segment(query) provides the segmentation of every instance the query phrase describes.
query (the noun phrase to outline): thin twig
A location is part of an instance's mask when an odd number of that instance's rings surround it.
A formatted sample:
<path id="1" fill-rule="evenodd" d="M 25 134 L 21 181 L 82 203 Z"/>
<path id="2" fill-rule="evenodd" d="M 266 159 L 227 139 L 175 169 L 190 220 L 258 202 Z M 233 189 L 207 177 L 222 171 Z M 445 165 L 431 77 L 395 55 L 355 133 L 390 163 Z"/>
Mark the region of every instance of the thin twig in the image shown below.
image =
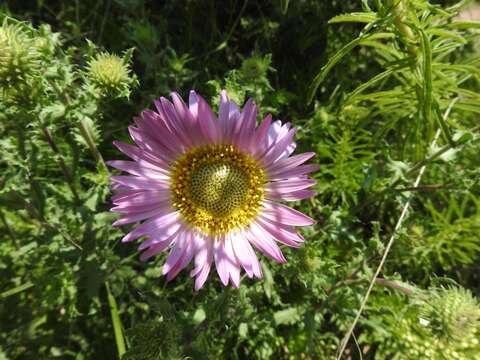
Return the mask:
<path id="1" fill-rule="evenodd" d="M 411 193 L 404 206 L 400 216 L 391 235 L 384 252 L 381 260 L 371 280 L 356 316 L 354 320 L 342 341 L 337 358 L 337 360 L 340 360 L 343 354 L 355 327 L 358 322 L 365 307 L 371 292 L 382 269 L 387 257 L 396 238 L 397 233 L 401 226 L 407 214 L 413 196 Z M 413 185 L 414 188 L 418 186 L 425 171 L 427 162 L 424 162 L 420 169 L 416 179 Z M 444 119 L 447 119 L 451 110 L 457 99 L 457 98 L 451 101 L 444 115 Z M 431 144 L 431 148 L 434 148 L 441 133 L 441 129 L 438 129 Z"/>
<path id="2" fill-rule="evenodd" d="M 406 187 L 393 189 L 393 191 L 401 192 L 410 191 L 433 191 L 445 189 L 451 189 L 453 186 L 453 184 L 426 184 L 416 187 Z"/>
<path id="3" fill-rule="evenodd" d="M 394 280 L 390 280 L 382 278 L 376 278 L 375 281 L 376 284 L 396 290 L 401 292 L 409 296 L 413 295 L 417 293 L 416 289 L 412 287 L 408 287 L 404 284 L 398 281 Z"/>

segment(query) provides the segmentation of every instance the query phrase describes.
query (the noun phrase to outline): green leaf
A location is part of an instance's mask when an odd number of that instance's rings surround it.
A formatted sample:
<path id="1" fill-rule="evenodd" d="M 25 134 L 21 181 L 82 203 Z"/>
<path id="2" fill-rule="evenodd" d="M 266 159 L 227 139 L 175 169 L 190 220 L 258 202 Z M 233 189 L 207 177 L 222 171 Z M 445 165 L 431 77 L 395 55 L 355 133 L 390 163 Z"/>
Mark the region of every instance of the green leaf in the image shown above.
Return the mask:
<path id="1" fill-rule="evenodd" d="M 192 320 L 193 324 L 196 326 L 197 326 L 203 322 L 206 318 L 206 314 L 204 309 L 202 308 L 198 308 L 193 315 Z"/>
<path id="2" fill-rule="evenodd" d="M 326 65 L 321 68 L 319 73 L 316 75 L 309 88 L 307 96 L 307 103 L 310 104 L 318 88 L 328 74 L 335 65 L 352 50 L 357 46 L 361 44 L 363 40 L 370 39 L 384 39 L 389 38 L 393 36 L 393 34 L 383 33 L 379 33 L 377 34 L 365 34 L 353 40 L 339 50 L 335 55 L 330 58 Z"/>
<path id="3" fill-rule="evenodd" d="M 281 14 L 284 15 L 288 12 L 289 2 L 291 1 L 287 0 L 281 0 L 280 2 Z"/>
<path id="4" fill-rule="evenodd" d="M 480 29 L 480 21 L 455 21 L 448 24 L 443 25 L 443 27 L 447 28 L 460 29 L 464 30 L 473 29 Z"/>
<path id="5" fill-rule="evenodd" d="M 300 316 L 299 311 L 296 307 L 292 307 L 287 309 L 276 312 L 273 316 L 274 317 L 274 321 L 276 325 L 289 324 L 296 323 L 294 322 L 298 321 Z"/>
<path id="6" fill-rule="evenodd" d="M 373 12 L 356 12 L 354 13 L 353 13 L 338 15 L 334 17 L 327 22 L 330 24 L 348 22 L 370 23 L 378 19 L 377 13 Z"/>
<path id="7" fill-rule="evenodd" d="M 39 119 L 43 122 L 49 122 L 54 121 L 64 116 L 65 114 L 65 109 L 66 111 L 65 105 L 64 105 L 60 103 L 54 103 L 52 104 L 42 108 L 39 115 Z"/>
<path id="8" fill-rule="evenodd" d="M 445 30 L 438 28 L 433 28 L 431 29 L 427 29 L 426 32 L 431 35 L 434 35 L 439 37 L 453 39 L 459 42 L 465 44 L 469 42 L 462 36 L 462 34 L 452 31 Z"/>
<path id="9" fill-rule="evenodd" d="M 264 277 L 263 286 L 266 295 L 269 300 L 272 296 L 274 285 L 273 277 L 271 272 L 267 265 L 263 262 L 262 263 L 262 268 Z"/>
<path id="10" fill-rule="evenodd" d="M 16 287 L 0 293 L 0 299 L 3 299 L 16 294 L 24 291 L 34 286 L 35 285 L 31 282 L 27 282 L 24 284 L 20 285 Z"/>
<path id="11" fill-rule="evenodd" d="M 466 99 L 460 99 L 455 105 L 456 108 L 459 109 L 470 112 L 480 113 L 480 104 L 478 100 Z"/>
<path id="12" fill-rule="evenodd" d="M 114 331 L 114 336 L 119 358 L 121 358 L 126 351 L 125 339 L 123 333 L 123 328 L 121 320 L 119 315 L 117 303 L 115 298 L 111 292 L 108 282 L 106 280 L 105 284 L 107 292 L 108 304 L 109 304 L 112 323 Z"/>
<path id="13" fill-rule="evenodd" d="M 357 96 L 368 88 L 387 78 L 393 74 L 397 69 L 391 68 L 379 74 L 378 74 L 366 82 L 359 86 L 353 91 L 347 95 L 347 99 L 346 103 L 350 103 L 354 101 L 354 100 Z"/>
<path id="14" fill-rule="evenodd" d="M 466 133 L 462 135 L 461 134 L 460 138 L 455 141 L 457 145 L 462 145 L 474 139 L 474 137 L 472 133 Z"/>
<path id="15" fill-rule="evenodd" d="M 307 104 L 311 103 L 316 92 L 318 88 L 328 74 L 335 65 L 338 62 L 345 56 L 353 49 L 360 44 L 363 38 L 356 38 L 346 45 L 332 57 L 328 60 L 327 64 L 322 67 L 320 71 L 315 77 L 312 83 L 309 88 L 307 96 Z"/>
<path id="16" fill-rule="evenodd" d="M 238 330 L 239 337 L 242 338 L 246 338 L 248 334 L 248 325 L 245 323 L 240 323 Z"/>
<path id="17" fill-rule="evenodd" d="M 423 108 L 423 115 L 426 122 L 427 127 L 429 130 L 429 140 L 433 136 L 433 132 L 431 116 L 432 108 L 432 98 L 433 94 L 432 83 L 432 55 L 430 41 L 428 36 L 422 29 L 416 29 L 420 34 L 421 41 L 422 59 L 423 87 L 423 98 L 421 104 Z"/>

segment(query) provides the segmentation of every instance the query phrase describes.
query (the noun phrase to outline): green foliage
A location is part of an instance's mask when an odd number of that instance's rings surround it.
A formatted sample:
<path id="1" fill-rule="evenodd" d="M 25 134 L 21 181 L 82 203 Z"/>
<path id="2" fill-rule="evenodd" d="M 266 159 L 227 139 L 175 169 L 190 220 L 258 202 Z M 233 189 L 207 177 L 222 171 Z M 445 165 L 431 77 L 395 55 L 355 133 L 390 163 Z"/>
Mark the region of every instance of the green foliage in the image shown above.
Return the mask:
<path id="1" fill-rule="evenodd" d="M 478 134 L 479 62 L 478 22 L 458 19 L 468 2 L 456 4 L 420 0 L 223 2 L 207 1 L 148 2 L 133 0 L 63 2 L 48 0 L 32 2 L 9 1 L 0 7 L 0 263 L 0 359 L 36 359 L 41 358 L 112 359 L 124 352 L 122 359 L 335 359 L 337 349 L 357 310 L 406 200 L 413 196 L 411 208 L 355 332 L 355 340 L 348 343 L 345 359 L 470 359 L 479 358 L 479 241 L 480 147 Z M 170 284 L 160 275 L 165 253 L 146 263 L 139 262 L 135 244 L 119 244 L 125 230 L 110 226 L 116 217 L 109 211 L 109 173 L 103 161 L 121 157 L 111 144 L 112 140 L 127 140 L 130 120 L 155 99 L 174 90 L 186 95 L 193 88 L 217 106 L 221 88 L 241 104 L 253 96 L 263 117 L 268 112 L 298 128 L 297 150 L 317 152 L 317 197 L 293 205 L 318 220 L 316 225 L 301 230 L 306 242 L 299 250 L 283 248 L 289 263 L 282 266 L 261 257 L 264 279 L 256 282 L 243 276 L 240 289 L 222 288 L 213 269 L 205 288 L 196 293 L 186 271 Z M 412 185 L 423 165 L 427 166 L 419 186 Z M 457 287 L 438 286 L 447 279 Z"/>

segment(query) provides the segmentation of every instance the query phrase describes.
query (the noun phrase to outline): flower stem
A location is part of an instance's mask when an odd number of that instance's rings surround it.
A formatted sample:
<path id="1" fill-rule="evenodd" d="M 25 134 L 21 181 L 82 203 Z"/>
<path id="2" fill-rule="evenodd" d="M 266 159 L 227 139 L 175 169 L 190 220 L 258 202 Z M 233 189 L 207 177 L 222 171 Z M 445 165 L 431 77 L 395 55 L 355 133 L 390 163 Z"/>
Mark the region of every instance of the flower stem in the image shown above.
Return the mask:
<path id="1" fill-rule="evenodd" d="M 54 153 L 57 155 L 60 167 L 63 173 L 69 187 L 74 197 L 75 202 L 78 204 L 80 203 L 80 199 L 75 187 L 74 181 L 69 170 L 66 165 L 54 140 L 48 128 L 46 126 L 41 129 L 47 142 L 50 146 Z"/>
<path id="2" fill-rule="evenodd" d="M 79 126 L 80 132 L 82 136 L 87 144 L 92 154 L 96 161 L 101 163 L 104 169 L 107 173 L 108 174 L 109 172 L 103 157 L 97 147 L 91 132 L 90 126 L 83 119 L 79 121 Z"/>
<path id="3" fill-rule="evenodd" d="M 114 333 L 116 345 L 118 354 L 120 360 L 126 351 L 126 346 L 122 328 L 123 328 L 119 314 L 117 304 L 115 298 L 111 292 L 110 287 L 108 281 L 105 281 L 105 284 L 110 311 Z"/>
<path id="4" fill-rule="evenodd" d="M 417 42 L 417 38 L 410 27 L 407 24 L 408 20 L 407 15 L 408 10 L 404 0 L 387 0 L 386 2 L 392 9 L 393 14 L 395 15 L 394 20 L 394 24 L 401 36 L 404 40 L 407 46 L 408 51 L 413 55 L 417 56 L 418 47 L 416 46 Z"/>

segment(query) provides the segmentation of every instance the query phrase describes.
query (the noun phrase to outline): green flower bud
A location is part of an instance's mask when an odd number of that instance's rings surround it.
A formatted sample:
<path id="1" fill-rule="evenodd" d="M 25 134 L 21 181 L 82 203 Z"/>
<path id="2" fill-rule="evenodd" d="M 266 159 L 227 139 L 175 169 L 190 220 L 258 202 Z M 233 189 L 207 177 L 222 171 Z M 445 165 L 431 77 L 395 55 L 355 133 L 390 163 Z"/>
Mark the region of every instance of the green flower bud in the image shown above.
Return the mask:
<path id="1" fill-rule="evenodd" d="M 38 53 L 32 39 L 27 32 L 23 29 L 21 25 L 16 25 L 9 24 L 5 21 L 0 28 L 0 86 L 5 87 L 16 86 L 25 83 L 28 78 L 39 68 L 38 57 Z"/>
<path id="2" fill-rule="evenodd" d="M 89 62 L 88 67 L 88 75 L 94 87 L 101 91 L 103 93 L 117 97 L 128 96 L 130 92 L 130 87 L 136 84 L 136 78 L 131 73 L 128 62 L 125 58 L 121 58 L 115 55 L 107 53 L 100 53 Z"/>
<path id="3" fill-rule="evenodd" d="M 257 55 L 255 55 L 246 59 L 242 62 L 241 69 L 241 73 L 246 80 L 255 82 L 263 79 L 266 77 L 268 72 L 271 68 L 270 66 L 271 62 L 271 55 L 266 55 L 265 57 L 261 57 Z"/>
<path id="4" fill-rule="evenodd" d="M 470 291 L 462 288 L 450 288 L 446 289 L 442 288 L 433 290 L 430 294 L 426 305 L 422 310 L 421 317 L 426 319 L 430 322 L 429 326 L 438 336 L 450 339 L 456 341 L 464 340 L 471 337 L 478 331 L 480 331 L 480 307 L 477 300 L 473 296 Z"/>

